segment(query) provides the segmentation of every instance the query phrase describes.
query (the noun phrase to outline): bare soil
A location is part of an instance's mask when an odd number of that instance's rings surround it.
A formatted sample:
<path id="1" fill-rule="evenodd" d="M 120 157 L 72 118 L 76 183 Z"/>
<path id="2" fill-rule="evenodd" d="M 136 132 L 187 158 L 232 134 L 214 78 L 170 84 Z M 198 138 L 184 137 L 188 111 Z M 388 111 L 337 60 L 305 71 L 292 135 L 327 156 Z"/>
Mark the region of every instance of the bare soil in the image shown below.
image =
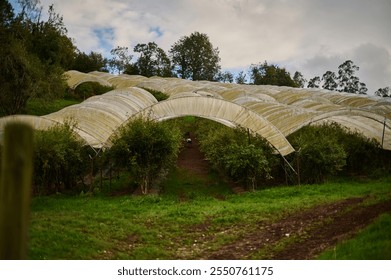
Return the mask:
<path id="1" fill-rule="evenodd" d="M 367 198 L 353 198 L 313 208 L 309 210 L 293 214 L 273 223 L 269 224 L 260 223 L 252 232 L 244 236 L 239 240 L 220 248 L 216 252 L 211 252 L 205 257 L 208 259 L 247 259 L 255 257 L 254 253 L 263 250 L 263 259 L 279 259 L 296 260 L 313 259 L 327 248 L 331 248 L 341 241 L 352 237 L 361 229 L 368 225 L 381 214 L 386 212 L 391 213 L 391 199 L 380 203 L 369 205 L 364 203 Z M 285 246 L 279 247 L 274 245 L 282 243 L 286 240 Z"/>
<path id="2" fill-rule="evenodd" d="M 177 162 L 177 166 L 182 169 L 188 170 L 191 173 L 202 178 L 207 178 L 211 167 L 208 160 L 205 159 L 205 155 L 200 151 L 199 146 L 199 142 L 192 132 L 190 133 L 190 137 L 193 141 L 190 143 L 185 142 L 183 148 L 178 156 Z M 227 178 L 225 178 L 227 183 L 228 183 L 234 193 L 239 193 L 244 192 L 244 188 L 236 183 L 231 181 Z"/>
<path id="3" fill-rule="evenodd" d="M 207 177 L 210 167 L 208 162 L 205 158 L 204 154 L 200 151 L 199 147 L 199 143 L 197 139 L 191 132 L 190 135 L 191 143 L 187 143 L 185 140 L 184 146 L 181 151 L 178 157 L 177 162 L 177 166 L 180 168 L 185 169 L 192 173 L 201 177 Z"/>
<path id="4" fill-rule="evenodd" d="M 326 249 L 331 248 L 342 240 L 353 237 L 361 229 L 367 226 L 382 213 L 391 213 L 391 199 L 375 204 L 366 203 L 371 197 L 360 197 L 358 198 L 351 198 L 333 203 L 318 206 L 308 210 L 292 214 L 272 223 L 260 223 L 239 239 L 221 247 L 214 251 L 207 248 L 201 248 L 196 254 L 199 258 L 208 259 L 246 259 L 257 258 L 257 254 L 261 251 L 264 259 L 293 259 L 298 260 L 314 258 Z M 204 156 L 200 151 L 197 139 L 192 136 L 192 143 L 186 145 L 180 154 L 177 163 L 180 168 L 186 169 L 196 175 L 206 177 L 210 167 Z M 208 222 L 192 230 L 197 233 L 201 228 L 204 233 L 209 226 Z M 208 236 L 198 238 L 200 242 Z M 181 256 L 186 258 L 186 253 Z"/>

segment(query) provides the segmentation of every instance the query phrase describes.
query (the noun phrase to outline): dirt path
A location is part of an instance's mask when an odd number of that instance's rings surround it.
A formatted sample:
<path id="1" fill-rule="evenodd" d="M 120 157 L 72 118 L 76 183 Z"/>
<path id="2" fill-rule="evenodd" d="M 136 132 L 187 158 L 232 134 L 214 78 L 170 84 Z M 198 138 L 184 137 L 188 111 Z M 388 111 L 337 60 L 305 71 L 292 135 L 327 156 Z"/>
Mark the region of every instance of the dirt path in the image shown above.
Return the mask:
<path id="1" fill-rule="evenodd" d="M 217 251 L 209 253 L 206 258 L 211 259 L 249 259 L 253 253 L 263 250 L 266 256 L 264 259 L 312 259 L 322 252 L 326 249 L 336 245 L 338 241 L 351 237 L 361 229 L 368 225 L 377 217 L 381 214 L 387 212 L 391 213 L 391 200 L 371 205 L 364 205 L 365 198 L 353 198 L 334 203 L 316 207 L 300 213 L 296 213 L 271 224 L 259 224 L 255 230 L 235 242 L 219 248 Z M 281 249 L 277 250 L 275 245 L 285 241 L 286 245 Z"/>
<path id="2" fill-rule="evenodd" d="M 177 160 L 177 167 L 188 170 L 192 173 L 201 177 L 207 177 L 210 168 L 209 164 L 207 160 L 205 160 L 204 154 L 200 151 L 199 147 L 199 143 L 192 133 L 190 133 L 190 137 L 193 141 L 190 143 L 185 143 L 183 148 L 180 153 Z"/>
<path id="3" fill-rule="evenodd" d="M 177 166 L 182 169 L 188 170 L 191 173 L 202 178 L 207 179 L 209 172 L 211 167 L 209 163 L 205 158 L 205 155 L 201 152 L 199 147 L 199 143 L 197 139 L 192 132 L 189 137 L 192 139 L 192 143 L 185 143 L 184 146 L 178 156 L 177 162 Z M 229 184 L 231 188 L 234 193 L 239 193 L 244 192 L 244 188 L 241 186 L 233 182 L 226 178 L 227 183 Z"/>

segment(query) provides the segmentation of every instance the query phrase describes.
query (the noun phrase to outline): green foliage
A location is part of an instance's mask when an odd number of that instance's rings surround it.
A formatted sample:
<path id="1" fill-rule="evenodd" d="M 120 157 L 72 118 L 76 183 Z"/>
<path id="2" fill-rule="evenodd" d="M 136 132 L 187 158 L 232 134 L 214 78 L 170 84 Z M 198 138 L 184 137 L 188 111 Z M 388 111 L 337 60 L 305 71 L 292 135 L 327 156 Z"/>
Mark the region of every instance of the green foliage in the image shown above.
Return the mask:
<path id="1" fill-rule="evenodd" d="M 358 132 L 354 131 L 350 131 L 334 123 L 335 124 L 331 124 L 332 128 L 335 132 L 339 142 L 342 143 L 344 149 L 347 155 L 346 161 L 346 165 L 344 169 L 348 174 L 352 173 L 357 174 L 369 174 L 375 170 L 381 167 L 380 153 L 381 153 L 380 145 L 375 139 L 371 139 L 367 138 L 362 134 Z"/>
<path id="2" fill-rule="evenodd" d="M 44 99 L 38 98 L 31 98 L 27 101 L 26 108 L 26 114 L 30 115 L 41 116 L 56 112 L 68 106 L 80 103 L 80 101 L 79 100 L 69 99 L 58 99 L 49 101 Z"/>
<path id="3" fill-rule="evenodd" d="M 226 168 L 229 175 L 233 178 L 239 181 L 245 181 L 247 187 L 252 186 L 250 187 L 254 190 L 256 186 L 256 181 L 258 177 L 263 176 L 267 177 L 270 171 L 269 163 L 266 158 L 262 150 L 258 148 L 251 144 L 249 145 L 245 145 L 231 144 L 226 148 L 230 151 L 224 158 Z"/>
<path id="4" fill-rule="evenodd" d="M 105 93 L 114 89 L 113 87 L 109 86 L 105 86 L 100 84 L 96 82 L 84 82 L 75 88 L 73 94 L 77 99 L 84 100 L 92 96 L 96 95 L 100 95 Z"/>
<path id="5" fill-rule="evenodd" d="M 108 60 L 104 58 L 103 57 L 100 53 L 97 53 L 92 51 L 87 55 L 86 53 L 82 52 L 78 52 L 75 58 L 72 69 L 75 70 L 86 73 L 94 71 L 98 71 L 107 72 L 106 66 L 108 62 Z"/>
<path id="6" fill-rule="evenodd" d="M 238 84 L 245 84 L 247 79 L 246 78 L 246 73 L 245 75 L 244 71 L 240 71 L 237 75 L 235 79 L 235 82 Z"/>
<path id="7" fill-rule="evenodd" d="M 325 252 L 319 256 L 319 259 L 357 260 L 391 260 L 391 214 L 383 214 L 372 224 L 363 230 L 354 238 L 340 243 L 334 248 Z"/>
<path id="8" fill-rule="evenodd" d="M 150 89 L 146 88 L 141 88 L 147 91 L 153 95 L 157 100 L 158 101 L 162 101 L 168 99 L 169 95 L 157 90 Z"/>
<path id="9" fill-rule="evenodd" d="M 322 87 L 328 90 L 336 90 L 338 86 L 337 81 L 337 77 L 335 73 L 331 71 L 327 71 L 323 76 L 322 79 L 324 83 Z"/>
<path id="10" fill-rule="evenodd" d="M 40 10 L 36 2 L 21 1 L 18 4 L 23 6 L 19 15 L 14 14 L 11 7 L 8 2 L 3 1 L 0 7 L 1 20 L 0 25 L 0 35 L 2 39 L 0 54 L 0 63 L 2 66 L 0 70 L 0 115 L 7 115 L 20 113 L 24 113 L 27 100 L 32 97 L 37 97 L 47 99 L 57 98 L 64 95 L 66 87 L 66 83 L 62 76 L 63 71 L 69 69 L 73 63 L 75 48 L 71 39 L 67 37 L 67 31 L 60 16 L 54 12 L 53 5 L 49 8 L 47 21 L 41 21 Z"/>
<path id="11" fill-rule="evenodd" d="M 322 80 L 318 75 L 309 80 L 307 87 L 310 88 L 317 88 L 321 87 L 328 90 L 337 90 L 341 92 L 344 92 L 360 94 L 366 94 L 368 90 L 365 83 L 360 82 L 359 77 L 355 76 L 355 72 L 359 70 L 359 67 L 354 64 L 351 60 L 347 60 L 338 67 L 338 75 L 332 71 L 328 71 L 322 75 Z"/>
<path id="12" fill-rule="evenodd" d="M 309 80 L 307 87 L 310 88 L 319 88 L 320 86 L 321 80 L 319 76 L 315 76 L 315 77 Z"/>
<path id="13" fill-rule="evenodd" d="M 375 93 L 376 96 L 384 97 L 388 97 L 391 98 L 391 87 L 387 86 L 389 87 L 381 88 L 379 88 Z"/>
<path id="14" fill-rule="evenodd" d="M 170 50 L 171 58 L 174 70 L 181 78 L 194 80 L 207 80 L 211 81 L 215 80 L 221 67 L 220 62 L 219 52 L 218 48 L 214 48 L 207 35 L 199 32 L 195 32 L 188 36 L 183 36 L 180 40 L 173 44 Z"/>
<path id="15" fill-rule="evenodd" d="M 75 55 L 76 49 L 71 39 L 67 35 L 67 30 L 63 22 L 63 17 L 55 12 L 53 5 L 50 5 L 48 12 L 48 21 L 37 21 L 35 22 L 30 19 L 26 19 L 25 21 L 29 29 L 29 39 L 27 43 L 29 51 L 35 54 L 44 65 L 51 66 L 57 66 L 64 70 L 68 70 L 72 67 Z"/>
<path id="16" fill-rule="evenodd" d="M 298 166 L 302 182 L 313 184 L 314 183 L 322 183 L 328 176 L 337 174 L 346 164 L 346 159 L 347 155 L 342 144 L 338 140 L 338 139 L 334 133 L 330 134 L 328 133 L 330 129 L 326 124 L 321 126 L 308 126 L 303 128 L 294 134 L 289 136 L 289 140 L 297 152 L 296 155 L 298 157 L 299 167 Z"/>
<path id="17" fill-rule="evenodd" d="M 86 165 L 89 161 L 84 149 L 84 143 L 74 134 L 73 129 L 74 124 L 68 122 L 62 125 L 57 125 L 45 131 L 37 131 L 35 135 L 35 150 L 34 159 L 35 181 L 35 191 L 39 193 L 49 193 L 58 192 L 65 189 L 70 189 L 76 186 L 76 182 L 82 178 L 86 173 Z"/>
<path id="18" fill-rule="evenodd" d="M 146 194 L 151 188 L 156 186 L 166 175 L 169 169 L 175 161 L 181 144 L 181 135 L 179 129 L 164 122 L 158 122 L 148 119 L 138 118 L 131 121 L 126 125 L 120 129 L 117 135 L 113 141 L 113 145 L 109 152 L 111 156 L 119 166 L 126 167 L 131 171 L 133 178 L 141 188 L 142 193 Z"/>
<path id="19" fill-rule="evenodd" d="M 339 91 L 351 93 L 362 94 L 366 94 L 367 90 L 368 90 L 365 83 L 360 82 L 358 77 L 356 75 L 355 77 L 355 72 L 359 70 L 359 67 L 354 64 L 352 60 L 348 60 L 341 64 L 338 68 L 338 85 Z"/>
<path id="20" fill-rule="evenodd" d="M 109 66 L 113 71 L 117 71 L 119 75 L 120 74 L 122 73 L 130 66 L 128 65 L 132 65 L 131 61 L 133 57 L 134 56 L 129 53 L 129 48 L 127 47 L 123 47 L 117 46 L 117 47 L 111 50 L 110 52 L 113 57 L 113 58 L 108 61 Z"/>
<path id="21" fill-rule="evenodd" d="M 0 51 L 0 116 L 22 113 L 26 105 L 26 103 L 30 95 L 34 93 L 35 84 L 39 77 L 37 69 L 33 67 L 37 61 L 33 58 L 21 44 L 15 40 L 10 39 L 2 44 Z"/>
<path id="22" fill-rule="evenodd" d="M 134 52 L 141 53 L 135 65 L 138 69 L 138 74 L 148 77 L 154 76 L 167 77 L 172 77 L 171 66 L 171 62 L 164 50 L 159 47 L 155 42 L 150 42 L 147 44 L 137 44 L 134 48 Z"/>
<path id="23" fill-rule="evenodd" d="M 275 162 L 275 159 L 272 154 L 272 149 L 263 138 L 251 134 L 243 128 L 239 127 L 235 129 L 209 124 L 200 128 L 196 135 L 200 141 L 200 147 L 210 161 L 216 169 L 220 170 L 234 180 L 244 184 L 249 188 L 254 189 L 264 179 L 269 177 L 271 169 Z"/>
<path id="24" fill-rule="evenodd" d="M 286 86 L 295 87 L 299 86 L 291 79 L 289 71 L 288 73 L 285 68 L 281 68 L 276 65 L 269 65 L 266 60 L 263 64 L 254 65 L 256 64 L 251 65 L 250 70 L 250 77 L 253 84 L 258 85 L 269 85 Z"/>
<path id="25" fill-rule="evenodd" d="M 380 145 L 373 139 L 368 139 L 361 134 L 355 131 L 351 131 L 335 123 L 327 123 L 320 126 L 308 126 L 289 136 L 289 140 L 297 151 L 301 176 L 304 182 L 311 183 L 318 183 L 322 182 L 330 175 L 342 174 L 341 170 L 346 174 L 367 174 L 380 167 Z"/>
<path id="26" fill-rule="evenodd" d="M 219 72 L 218 77 L 217 75 L 217 79 L 219 82 L 228 83 L 233 83 L 234 79 L 234 77 L 232 73 L 228 71 L 223 71 L 225 72 Z"/>
<path id="27" fill-rule="evenodd" d="M 303 88 L 306 82 L 306 80 L 302 74 L 301 72 L 297 71 L 294 73 L 293 80 L 295 83 L 297 87 Z"/>

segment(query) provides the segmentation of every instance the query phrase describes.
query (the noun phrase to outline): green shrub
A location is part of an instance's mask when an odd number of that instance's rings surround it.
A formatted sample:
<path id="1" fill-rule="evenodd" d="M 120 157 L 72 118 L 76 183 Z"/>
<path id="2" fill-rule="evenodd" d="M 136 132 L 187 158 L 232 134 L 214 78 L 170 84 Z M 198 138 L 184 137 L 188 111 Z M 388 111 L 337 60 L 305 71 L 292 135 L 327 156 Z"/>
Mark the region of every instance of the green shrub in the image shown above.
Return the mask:
<path id="1" fill-rule="evenodd" d="M 89 161 L 84 149 L 84 142 L 75 135 L 73 131 L 73 125 L 69 122 L 62 125 L 57 125 L 45 131 L 37 131 L 35 134 L 34 171 L 35 187 L 35 192 L 48 194 L 61 191 L 65 189 L 71 189 L 75 187 L 77 180 L 82 178 L 86 174 Z"/>
<path id="2" fill-rule="evenodd" d="M 181 134 L 180 129 L 165 122 L 158 122 L 151 120 L 138 118 L 131 121 L 125 126 L 120 129 L 113 141 L 113 145 L 109 152 L 114 161 L 118 166 L 127 167 L 130 171 L 133 178 L 140 187 L 143 194 L 148 193 L 150 189 L 158 184 L 167 174 L 168 170 L 173 164 L 178 155 L 181 142 Z"/>
<path id="3" fill-rule="evenodd" d="M 322 183 L 328 176 L 337 174 L 346 164 L 347 154 L 342 143 L 340 143 L 336 133 L 332 133 L 334 132 L 333 128 L 328 125 L 322 125 L 320 126 L 307 126 L 292 135 L 289 136 L 289 140 L 295 149 L 298 162 L 298 170 L 302 182 L 313 184 L 316 183 Z"/>
<path id="4" fill-rule="evenodd" d="M 105 93 L 114 89 L 113 87 L 108 86 L 104 86 L 96 82 L 85 82 L 76 87 L 73 93 L 74 94 L 76 98 L 84 100 L 92 96 L 96 95 L 100 95 Z"/>
<path id="5" fill-rule="evenodd" d="M 335 123 L 329 125 L 326 134 L 334 133 L 340 144 L 342 144 L 347 155 L 346 161 L 346 165 L 344 169 L 348 174 L 352 173 L 359 174 L 367 173 L 379 167 L 380 160 L 379 159 L 381 149 L 380 148 L 380 144 L 374 139 L 370 139 L 366 137 L 362 134 L 356 131 L 351 131 Z"/>
<path id="6" fill-rule="evenodd" d="M 243 128 L 239 127 L 234 129 L 213 124 L 206 125 L 200 125 L 197 135 L 200 141 L 200 145 L 201 149 L 205 154 L 207 158 L 215 168 L 223 172 L 232 179 L 244 185 L 248 188 L 255 189 L 257 185 L 265 179 L 270 177 L 270 171 L 277 159 L 273 154 L 273 150 L 267 142 L 259 136 L 251 134 Z"/>
<path id="7" fill-rule="evenodd" d="M 146 88 L 141 88 L 147 91 L 153 95 L 157 100 L 158 101 L 162 101 L 168 99 L 169 95 L 160 91 L 155 90 Z"/>
<path id="8" fill-rule="evenodd" d="M 360 175 L 375 172 L 377 168 L 381 167 L 380 154 L 381 149 L 379 144 L 376 140 L 367 138 L 358 132 L 349 130 L 336 123 L 328 123 L 318 126 L 308 126 L 287 137 L 296 150 L 298 159 L 301 176 L 302 181 L 306 183 L 321 183 L 328 177 L 338 174 L 345 175 L 358 174 Z"/>

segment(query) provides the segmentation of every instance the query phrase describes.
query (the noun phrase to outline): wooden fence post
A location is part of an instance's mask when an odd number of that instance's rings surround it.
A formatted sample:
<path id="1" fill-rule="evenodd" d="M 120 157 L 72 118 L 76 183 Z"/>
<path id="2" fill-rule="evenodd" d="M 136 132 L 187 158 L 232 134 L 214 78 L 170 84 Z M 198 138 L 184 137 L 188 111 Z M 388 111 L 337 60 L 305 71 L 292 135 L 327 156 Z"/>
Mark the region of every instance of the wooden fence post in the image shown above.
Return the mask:
<path id="1" fill-rule="evenodd" d="M 0 259 L 26 259 L 27 255 L 27 239 L 30 216 L 31 187 L 33 168 L 33 129 L 29 125 L 21 123 L 9 123 L 4 130 L 4 139 L 2 153 L 2 160 L 0 178 Z"/>

